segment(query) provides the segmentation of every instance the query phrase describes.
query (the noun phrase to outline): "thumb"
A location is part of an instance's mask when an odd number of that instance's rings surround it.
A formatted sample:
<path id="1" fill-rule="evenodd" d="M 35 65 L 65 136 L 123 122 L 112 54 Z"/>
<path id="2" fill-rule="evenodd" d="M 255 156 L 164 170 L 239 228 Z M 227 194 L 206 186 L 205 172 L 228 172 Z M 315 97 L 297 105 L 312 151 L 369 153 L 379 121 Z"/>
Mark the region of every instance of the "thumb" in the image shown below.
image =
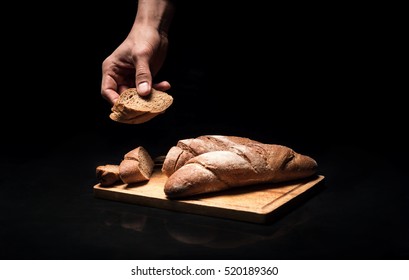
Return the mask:
<path id="1" fill-rule="evenodd" d="M 142 96 L 146 96 L 146 95 L 150 94 L 152 85 L 152 76 L 149 68 L 149 64 L 147 62 L 143 61 L 138 61 L 138 62 L 135 68 L 136 68 L 136 74 L 135 81 L 138 94 Z"/>

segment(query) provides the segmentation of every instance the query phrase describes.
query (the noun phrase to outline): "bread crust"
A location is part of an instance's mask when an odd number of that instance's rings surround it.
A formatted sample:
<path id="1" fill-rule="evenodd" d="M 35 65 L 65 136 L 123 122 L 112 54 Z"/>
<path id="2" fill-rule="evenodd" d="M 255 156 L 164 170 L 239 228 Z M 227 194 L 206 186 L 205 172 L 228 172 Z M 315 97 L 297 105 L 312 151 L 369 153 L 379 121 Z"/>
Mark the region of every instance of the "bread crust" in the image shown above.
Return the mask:
<path id="1" fill-rule="evenodd" d="M 105 187 L 108 186 L 112 185 L 117 182 L 120 181 L 119 170 L 119 165 L 109 164 L 105 164 L 107 165 L 101 165 L 96 167 L 96 177 L 101 186 Z"/>
<path id="2" fill-rule="evenodd" d="M 130 124 L 140 124 L 148 121 L 162 113 L 163 113 L 173 104 L 173 97 L 165 92 L 153 89 L 148 96 L 141 96 L 137 93 L 136 88 L 129 88 L 121 93 L 120 96 L 112 107 L 109 117 L 113 120 L 118 122 Z"/>
<path id="3" fill-rule="evenodd" d="M 141 146 L 140 146 L 132 150 L 125 154 L 124 158 L 119 165 L 119 176 L 122 181 L 127 184 L 131 183 L 135 183 L 149 180 L 153 172 L 154 162 L 147 150 Z"/>
<path id="4" fill-rule="evenodd" d="M 176 146 L 171 148 L 165 159 L 162 170 L 168 177 L 164 187 L 164 192 L 168 198 L 176 198 L 224 190 L 231 188 L 267 183 L 277 183 L 310 177 L 316 174 L 318 165 L 314 159 L 308 156 L 297 153 L 292 149 L 282 145 L 266 144 L 246 138 L 234 136 L 209 135 L 185 141 L 179 141 Z"/>
<path id="5" fill-rule="evenodd" d="M 204 135 L 194 138 L 179 140 L 175 146 L 171 147 L 166 157 L 162 167 L 162 172 L 168 177 L 178 169 L 182 167 L 188 160 L 196 156 L 204 153 L 213 151 L 234 150 L 240 145 L 256 145 L 262 143 L 248 138 L 235 136 L 211 135 Z"/>

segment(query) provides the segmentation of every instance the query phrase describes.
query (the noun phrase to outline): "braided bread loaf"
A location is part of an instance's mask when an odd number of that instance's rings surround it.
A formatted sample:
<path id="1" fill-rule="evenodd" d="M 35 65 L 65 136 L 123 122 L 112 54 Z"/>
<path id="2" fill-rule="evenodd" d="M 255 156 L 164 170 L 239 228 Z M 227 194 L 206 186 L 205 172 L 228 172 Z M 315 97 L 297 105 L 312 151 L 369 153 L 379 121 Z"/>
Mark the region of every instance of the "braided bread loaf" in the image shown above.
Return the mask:
<path id="1" fill-rule="evenodd" d="M 172 147 L 167 154 L 162 167 L 162 171 L 168 178 L 164 187 L 164 191 L 168 198 L 184 197 L 199 194 L 219 191 L 231 188 L 264 183 L 275 183 L 305 178 L 316 174 L 317 168 L 317 162 L 308 156 L 297 153 L 288 147 L 274 144 L 266 144 L 244 137 L 216 135 L 206 135 L 195 138 L 180 140 L 177 145 Z"/>

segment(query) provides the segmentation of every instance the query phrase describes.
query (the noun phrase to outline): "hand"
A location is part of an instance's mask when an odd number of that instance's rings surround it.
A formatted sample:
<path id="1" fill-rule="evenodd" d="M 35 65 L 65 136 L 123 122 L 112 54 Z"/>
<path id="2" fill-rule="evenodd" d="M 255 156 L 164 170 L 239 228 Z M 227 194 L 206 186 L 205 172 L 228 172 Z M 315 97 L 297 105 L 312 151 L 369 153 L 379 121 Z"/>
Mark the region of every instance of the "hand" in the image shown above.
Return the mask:
<path id="1" fill-rule="evenodd" d="M 140 1 L 135 22 L 127 38 L 118 46 L 116 50 L 103 61 L 102 66 L 102 72 L 101 95 L 113 105 L 121 92 L 131 87 L 136 87 L 139 95 L 143 96 L 150 94 L 152 87 L 158 90 L 165 91 L 171 87 L 168 81 L 162 81 L 153 85 L 152 80 L 162 66 L 166 57 L 168 46 L 167 30 L 168 30 L 173 10 L 168 1 L 164 0 L 152 0 L 148 1 Z M 158 21 L 157 13 L 161 14 L 162 18 Z"/>
<path id="2" fill-rule="evenodd" d="M 169 89 L 170 85 L 166 80 L 159 83 L 152 85 L 152 77 L 157 74 L 165 59 L 168 45 L 168 39 L 160 34 L 154 29 L 147 27 L 136 27 L 135 32 L 126 38 L 126 39 L 112 54 L 105 59 L 102 65 L 102 86 L 101 93 L 103 97 L 113 104 L 121 92 L 130 87 L 137 87 L 137 90 L 140 95 L 149 95 L 152 86 L 156 89 L 164 91 Z"/>

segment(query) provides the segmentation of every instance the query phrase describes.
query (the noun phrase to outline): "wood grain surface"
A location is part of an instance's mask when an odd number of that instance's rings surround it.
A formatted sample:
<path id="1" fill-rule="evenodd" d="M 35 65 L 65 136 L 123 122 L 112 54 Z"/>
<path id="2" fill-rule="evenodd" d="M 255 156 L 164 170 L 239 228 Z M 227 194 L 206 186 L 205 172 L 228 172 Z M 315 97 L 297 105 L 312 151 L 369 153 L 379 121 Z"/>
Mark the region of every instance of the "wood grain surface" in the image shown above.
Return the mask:
<path id="1" fill-rule="evenodd" d="M 324 176 L 319 175 L 306 179 L 277 184 L 265 184 L 246 186 L 219 192 L 199 195 L 192 197 L 180 199 L 168 199 L 165 195 L 163 188 L 167 178 L 160 170 L 156 167 L 150 180 L 142 183 L 126 184 L 120 183 L 107 187 L 103 187 L 98 184 L 94 185 L 93 189 L 94 197 L 151 207 L 159 208 L 187 213 L 211 216 L 256 223 L 266 223 L 273 220 L 294 206 L 305 200 L 312 191 L 323 185 Z"/>

